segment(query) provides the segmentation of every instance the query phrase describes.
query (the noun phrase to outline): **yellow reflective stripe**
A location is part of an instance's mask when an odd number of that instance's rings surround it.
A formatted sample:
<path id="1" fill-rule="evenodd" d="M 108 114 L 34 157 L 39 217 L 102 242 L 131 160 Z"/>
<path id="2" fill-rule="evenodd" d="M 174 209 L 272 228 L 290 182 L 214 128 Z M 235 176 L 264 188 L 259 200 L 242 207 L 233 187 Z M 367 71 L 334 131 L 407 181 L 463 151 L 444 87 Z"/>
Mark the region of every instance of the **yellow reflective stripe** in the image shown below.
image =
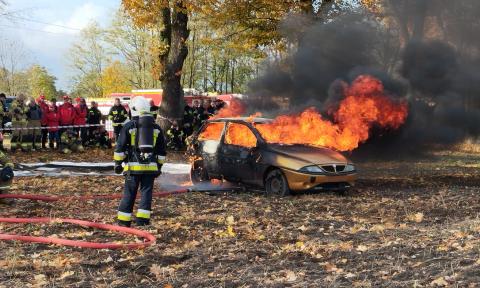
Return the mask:
<path id="1" fill-rule="evenodd" d="M 127 213 L 119 211 L 118 210 L 117 218 L 118 220 L 125 221 L 131 221 L 131 213 Z"/>
<path id="2" fill-rule="evenodd" d="M 121 161 L 125 159 L 126 157 L 125 153 L 123 152 L 114 152 L 114 160 L 117 161 Z"/>
<path id="3" fill-rule="evenodd" d="M 156 163 L 152 164 L 137 164 L 129 163 L 124 167 L 124 171 L 154 171 L 154 172 L 158 171 L 158 167 Z"/>
<path id="4" fill-rule="evenodd" d="M 136 217 L 139 218 L 150 219 L 151 213 L 151 211 L 140 209 L 137 212 Z"/>
<path id="5" fill-rule="evenodd" d="M 136 129 L 134 128 L 129 130 L 131 137 L 131 146 L 134 146 L 135 144 L 136 133 Z"/>

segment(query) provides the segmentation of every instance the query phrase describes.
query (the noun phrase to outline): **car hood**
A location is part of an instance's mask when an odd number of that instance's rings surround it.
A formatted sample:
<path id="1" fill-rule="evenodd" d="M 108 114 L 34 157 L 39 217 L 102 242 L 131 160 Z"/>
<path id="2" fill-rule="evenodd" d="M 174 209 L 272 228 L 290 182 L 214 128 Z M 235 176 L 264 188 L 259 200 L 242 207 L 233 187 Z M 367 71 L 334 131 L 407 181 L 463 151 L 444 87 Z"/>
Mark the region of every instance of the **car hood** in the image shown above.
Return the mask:
<path id="1" fill-rule="evenodd" d="M 348 161 L 343 155 L 338 152 L 327 148 L 306 146 L 307 145 L 291 145 L 269 144 L 268 149 L 272 151 L 281 155 L 293 158 L 297 160 L 305 162 L 309 164 L 324 164 L 343 163 L 347 163 Z"/>

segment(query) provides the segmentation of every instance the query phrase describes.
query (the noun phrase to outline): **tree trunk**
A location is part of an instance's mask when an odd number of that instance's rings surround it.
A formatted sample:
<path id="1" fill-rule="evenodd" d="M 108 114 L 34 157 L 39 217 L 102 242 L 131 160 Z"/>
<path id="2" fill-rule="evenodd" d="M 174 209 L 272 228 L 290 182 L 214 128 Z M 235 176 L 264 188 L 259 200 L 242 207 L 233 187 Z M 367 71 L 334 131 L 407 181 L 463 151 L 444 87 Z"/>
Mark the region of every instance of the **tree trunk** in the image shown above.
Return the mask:
<path id="1" fill-rule="evenodd" d="M 186 44 L 189 35 L 187 10 L 183 1 L 176 1 L 172 13 L 168 7 L 162 10 L 162 18 L 164 25 L 164 29 L 161 34 L 164 44 L 168 45 L 165 52 L 159 56 L 162 70 L 160 75 L 160 79 L 163 90 L 162 102 L 158 112 L 160 117 L 159 124 L 165 131 L 170 125 L 170 121 L 175 120 L 182 121 L 184 100 L 183 88 L 181 85 L 181 78 L 184 62 L 188 54 L 188 48 Z"/>
<path id="2" fill-rule="evenodd" d="M 196 30 L 194 30 L 193 33 L 192 43 L 191 52 L 192 54 L 190 66 L 190 75 L 189 84 L 189 88 L 193 88 L 194 82 L 194 76 L 195 64 L 196 58 L 195 60 L 196 44 Z"/>

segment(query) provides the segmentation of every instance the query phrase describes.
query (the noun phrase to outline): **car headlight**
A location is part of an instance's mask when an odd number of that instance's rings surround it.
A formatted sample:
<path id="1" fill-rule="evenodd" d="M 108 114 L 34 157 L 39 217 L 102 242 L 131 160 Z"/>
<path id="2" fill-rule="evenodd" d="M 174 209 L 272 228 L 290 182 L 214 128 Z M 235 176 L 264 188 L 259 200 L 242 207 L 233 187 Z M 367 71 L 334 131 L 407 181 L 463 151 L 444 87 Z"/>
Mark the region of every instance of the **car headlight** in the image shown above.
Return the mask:
<path id="1" fill-rule="evenodd" d="M 300 172 L 309 173 L 322 173 L 324 172 L 320 167 L 315 165 L 310 165 L 312 166 L 307 166 L 302 168 L 299 170 Z"/>
<path id="2" fill-rule="evenodd" d="M 351 164 L 348 164 L 345 168 L 344 172 L 352 172 L 356 171 L 355 166 Z"/>

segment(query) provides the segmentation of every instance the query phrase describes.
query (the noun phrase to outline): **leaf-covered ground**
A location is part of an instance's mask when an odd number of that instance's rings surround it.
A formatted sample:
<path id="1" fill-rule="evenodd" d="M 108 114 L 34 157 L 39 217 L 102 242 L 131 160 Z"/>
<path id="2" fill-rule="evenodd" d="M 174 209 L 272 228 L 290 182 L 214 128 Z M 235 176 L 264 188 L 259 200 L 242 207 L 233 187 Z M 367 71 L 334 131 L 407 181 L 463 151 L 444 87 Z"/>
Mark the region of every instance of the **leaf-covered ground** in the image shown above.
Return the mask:
<path id="1" fill-rule="evenodd" d="M 0 242 L 0 287 L 44 286 L 49 287 L 256 287 L 422 287 L 437 286 L 480 287 L 480 155 L 464 153 L 438 153 L 422 160 L 358 163 L 360 167 L 360 179 L 356 188 L 345 197 L 332 193 L 304 194 L 279 199 L 266 197 L 257 192 L 213 193 L 195 193 L 154 200 L 153 225 L 147 229 L 157 237 L 157 244 L 144 250 L 130 251 L 99 251 L 43 245 L 8 242 Z M 83 203 L 47 203 L 18 200 L 14 206 L 0 206 L 0 217 L 53 217 L 76 218 L 110 223 L 114 221 L 118 201 L 90 201 Z M 108 194 L 121 192 L 123 177 L 72 177 L 68 178 L 17 178 L 12 192 L 54 195 Z M 93 241 L 140 241 L 134 237 L 125 237 L 106 232 L 63 224 L 47 225 L 22 225 L 0 224 L 0 230 L 6 233 L 45 235 Z"/>

